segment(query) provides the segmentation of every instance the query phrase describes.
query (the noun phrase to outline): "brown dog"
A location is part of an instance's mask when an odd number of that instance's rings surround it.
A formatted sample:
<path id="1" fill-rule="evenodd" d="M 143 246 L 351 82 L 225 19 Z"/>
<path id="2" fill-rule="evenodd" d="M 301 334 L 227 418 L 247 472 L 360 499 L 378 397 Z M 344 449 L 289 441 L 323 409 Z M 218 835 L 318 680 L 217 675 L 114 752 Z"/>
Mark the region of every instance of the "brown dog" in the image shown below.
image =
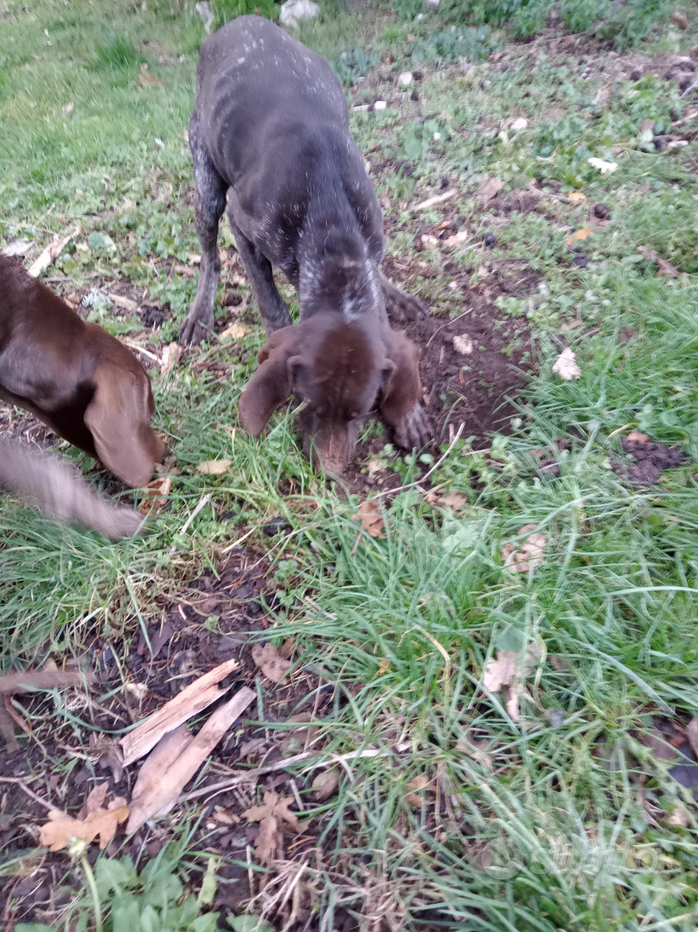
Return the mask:
<path id="1" fill-rule="evenodd" d="M 359 424 L 381 391 L 380 411 L 384 421 L 394 429 L 396 442 L 407 447 L 407 439 L 401 435 L 406 416 L 422 393 L 418 370 L 418 349 L 403 334 L 382 326 L 375 318 L 367 317 L 348 324 L 333 313 L 320 313 L 296 326 L 290 326 L 274 332 L 257 357 L 260 365 L 240 397 L 239 414 L 242 425 L 254 437 L 261 433 L 274 409 L 295 393 L 306 402 L 299 418 L 306 456 L 311 456 L 313 443 L 319 452 L 322 467 L 330 473 L 340 474 L 350 458 L 358 437 Z"/>
<path id="2" fill-rule="evenodd" d="M 96 324 L 84 322 L 69 306 L 45 286 L 33 278 L 16 262 L 0 255 L 0 397 L 33 413 L 63 438 L 98 459 L 123 481 L 134 487 L 145 486 L 152 477 L 154 466 L 164 453 L 164 445 L 149 423 L 154 407 L 149 377 L 135 356 L 116 339 Z"/>
<path id="3" fill-rule="evenodd" d="M 184 343 L 198 342 L 213 329 L 215 296 L 221 270 L 217 241 L 219 221 L 226 207 L 238 252 L 254 290 L 269 341 L 261 355 L 262 367 L 241 396 L 241 423 L 255 435 L 261 432 L 274 406 L 294 393 L 307 404 L 301 423 L 306 449 L 314 444 L 325 469 L 339 473 L 350 457 L 361 421 L 381 393 L 380 411 L 394 430 L 396 443 L 408 449 L 425 445 L 432 433 L 422 406 L 417 349 L 389 328 L 388 313 L 398 321 L 425 315 L 425 304 L 391 284 L 380 269 L 384 253 L 383 216 L 362 156 L 349 131 L 349 116 L 344 90 L 327 62 L 263 17 L 240 16 L 209 37 L 202 46 L 198 63 L 196 102 L 188 130 L 195 175 L 195 221 L 202 252 L 197 296 L 180 332 Z M 281 269 L 299 293 L 300 325 L 293 329 L 289 312 L 274 283 L 272 265 Z"/>

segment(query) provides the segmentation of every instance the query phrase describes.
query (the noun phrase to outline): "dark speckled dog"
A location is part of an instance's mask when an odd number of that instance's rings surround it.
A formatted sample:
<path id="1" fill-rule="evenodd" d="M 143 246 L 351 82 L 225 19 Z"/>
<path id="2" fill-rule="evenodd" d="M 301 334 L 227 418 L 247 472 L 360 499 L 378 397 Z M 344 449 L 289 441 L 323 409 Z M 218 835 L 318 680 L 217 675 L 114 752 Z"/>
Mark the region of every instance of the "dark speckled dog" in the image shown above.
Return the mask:
<path id="1" fill-rule="evenodd" d="M 399 321 L 425 315 L 423 303 L 392 285 L 380 270 L 384 249 L 382 214 L 360 152 L 349 133 L 348 109 L 342 88 L 327 62 L 264 18 L 243 15 L 217 32 L 202 45 L 197 74 L 197 97 L 188 133 L 195 171 L 195 218 L 202 254 L 197 296 L 180 332 L 185 343 L 198 343 L 213 326 L 213 305 L 220 274 L 217 238 L 219 221 L 226 207 L 241 259 L 255 292 L 269 341 L 260 354 L 260 367 L 241 396 L 240 415 L 243 426 L 254 435 L 261 433 L 274 408 L 295 393 L 307 403 L 300 420 L 307 453 L 314 445 L 325 469 L 339 474 L 351 457 L 360 424 L 380 395 L 380 412 L 394 430 L 397 443 L 405 448 L 420 447 L 429 440 L 429 425 L 419 402 L 421 394 L 416 346 L 389 327 L 387 313 Z M 295 327 L 273 280 L 272 264 L 282 270 L 299 293 L 301 323 Z"/>

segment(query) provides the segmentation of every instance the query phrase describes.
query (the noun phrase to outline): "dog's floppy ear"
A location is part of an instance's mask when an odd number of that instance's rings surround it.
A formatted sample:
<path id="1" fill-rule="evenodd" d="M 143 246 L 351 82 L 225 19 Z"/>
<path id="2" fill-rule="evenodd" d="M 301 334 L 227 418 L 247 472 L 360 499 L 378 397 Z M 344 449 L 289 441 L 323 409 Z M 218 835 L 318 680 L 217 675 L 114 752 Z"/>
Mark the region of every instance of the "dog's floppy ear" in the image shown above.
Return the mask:
<path id="1" fill-rule="evenodd" d="M 255 437 L 261 434 L 275 408 L 289 398 L 293 390 L 293 365 L 299 358 L 293 355 L 297 352 L 300 326 L 289 326 L 274 332 L 258 355 L 260 365 L 241 394 L 239 401 L 239 415 L 241 423 L 246 432 Z"/>
<path id="2" fill-rule="evenodd" d="M 410 412 L 422 396 L 422 388 L 418 370 L 419 352 L 415 344 L 400 332 L 390 330 L 386 342 L 386 369 L 387 381 L 384 388 L 380 407 L 381 413 L 386 423 L 394 427 Z"/>
<path id="3" fill-rule="evenodd" d="M 155 462 L 162 456 L 163 446 L 155 431 L 148 424 L 154 408 L 149 382 L 145 373 L 139 378 L 137 374 L 107 360 L 100 360 L 94 373 L 95 393 L 85 412 L 84 421 L 92 434 L 96 451 L 100 459 L 115 475 L 133 487 L 144 487 L 152 478 Z"/>

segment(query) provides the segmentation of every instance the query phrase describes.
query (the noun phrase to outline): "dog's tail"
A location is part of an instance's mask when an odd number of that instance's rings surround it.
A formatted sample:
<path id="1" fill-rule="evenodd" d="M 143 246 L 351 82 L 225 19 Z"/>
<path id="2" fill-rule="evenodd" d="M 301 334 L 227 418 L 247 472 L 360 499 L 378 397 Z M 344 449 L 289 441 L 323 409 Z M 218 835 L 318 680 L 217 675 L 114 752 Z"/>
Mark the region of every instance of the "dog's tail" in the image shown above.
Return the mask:
<path id="1" fill-rule="evenodd" d="M 127 507 L 111 503 L 99 495 L 64 461 L 58 457 L 44 452 L 32 450 L 22 443 L 0 438 L 0 487 L 6 491 L 16 494 L 21 500 L 36 507 L 45 515 L 54 520 L 65 522 L 76 522 L 111 539 L 132 536 L 138 529 L 143 519 L 138 513 Z"/>

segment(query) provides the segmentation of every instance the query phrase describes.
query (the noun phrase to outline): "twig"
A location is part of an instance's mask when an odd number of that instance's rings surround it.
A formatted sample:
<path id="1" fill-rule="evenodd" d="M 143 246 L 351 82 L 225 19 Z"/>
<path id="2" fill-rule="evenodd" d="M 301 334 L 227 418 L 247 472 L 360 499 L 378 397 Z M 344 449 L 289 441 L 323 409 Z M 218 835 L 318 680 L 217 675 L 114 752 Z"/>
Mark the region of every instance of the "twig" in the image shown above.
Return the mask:
<path id="1" fill-rule="evenodd" d="M 472 313 L 472 309 L 469 309 L 460 315 L 444 324 L 435 331 L 431 336 L 425 346 L 425 350 L 437 334 L 450 325 L 456 322 L 468 314 Z"/>
<path id="2" fill-rule="evenodd" d="M 462 421 L 458 430 L 449 446 L 445 452 L 433 467 L 423 476 L 411 483 L 402 486 L 396 489 L 389 489 L 378 493 L 374 498 L 379 498 L 386 495 L 399 493 L 415 486 L 423 482 L 441 466 L 443 462 L 447 459 L 464 430 L 465 425 Z M 472 451 L 467 455 L 472 455 L 476 451 Z"/>
<path id="3" fill-rule="evenodd" d="M 212 493 L 208 493 L 203 495 L 199 502 L 187 520 L 179 531 L 180 534 L 184 534 L 200 511 L 211 501 Z"/>
<path id="4" fill-rule="evenodd" d="M 153 361 L 158 362 L 158 357 L 154 354 L 135 343 L 127 340 L 122 337 L 121 342 L 132 349 L 137 351 L 148 357 Z"/>
<path id="5" fill-rule="evenodd" d="M 281 770 L 287 769 L 290 765 L 313 758 L 312 752 L 305 752 L 267 766 L 244 772 L 219 783 L 209 785 L 193 791 L 179 798 L 181 804 L 215 792 L 233 788 L 238 785 L 252 782 L 264 775 Z M 339 763 L 350 760 L 390 756 L 395 753 L 399 754 L 411 749 L 413 743 L 407 742 L 388 750 L 368 749 L 369 750 L 351 752 L 337 757 L 333 756 L 330 760 L 324 757 L 317 756 L 308 765 L 306 769 L 310 770 L 329 765 L 335 761 Z"/>
<path id="6" fill-rule="evenodd" d="M 445 202 L 455 197 L 459 192 L 455 189 L 450 189 L 442 194 L 434 196 L 413 206 L 412 211 L 419 211 Z"/>
<path id="7" fill-rule="evenodd" d="M 192 522 L 202 509 L 211 501 L 212 496 L 211 492 L 203 495 L 195 508 L 178 533 L 185 534 Z M 170 549 L 170 556 L 176 551 L 176 545 L 172 545 Z"/>
<path id="8" fill-rule="evenodd" d="M 681 100 L 685 97 L 691 92 L 698 87 L 698 80 L 689 86 L 681 96 Z M 686 117 L 686 119 L 690 119 L 691 117 L 697 115 L 695 114 Z M 683 121 L 678 121 L 681 122 Z M 672 124 L 675 125 L 677 124 Z"/>

